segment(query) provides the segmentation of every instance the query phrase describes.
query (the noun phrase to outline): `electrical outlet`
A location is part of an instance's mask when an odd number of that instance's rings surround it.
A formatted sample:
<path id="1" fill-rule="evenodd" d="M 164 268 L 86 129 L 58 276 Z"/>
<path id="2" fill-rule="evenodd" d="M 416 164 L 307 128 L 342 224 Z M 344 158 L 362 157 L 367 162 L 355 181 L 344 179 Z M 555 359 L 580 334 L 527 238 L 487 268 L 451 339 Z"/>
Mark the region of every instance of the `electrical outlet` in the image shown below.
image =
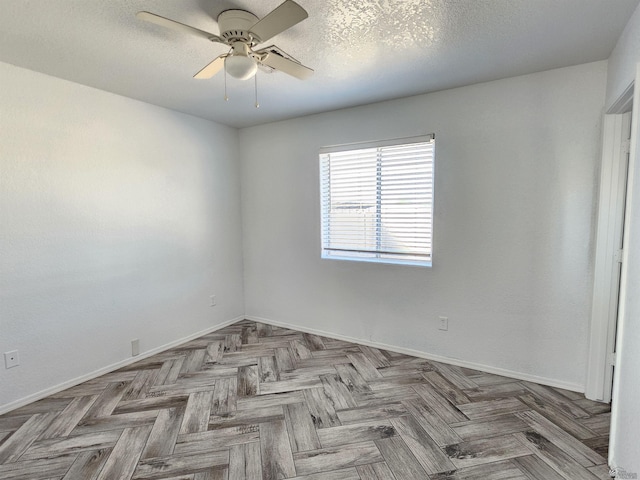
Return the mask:
<path id="1" fill-rule="evenodd" d="M 136 356 L 139 355 L 140 352 L 139 347 L 139 339 L 135 339 L 131 341 L 132 356 Z"/>
<path id="2" fill-rule="evenodd" d="M 20 363 L 18 350 L 14 350 L 14 351 L 5 352 L 4 355 L 5 361 L 5 365 L 6 369 L 7 369 L 19 366 Z"/>
<path id="3" fill-rule="evenodd" d="M 210 298 L 210 305 L 211 307 L 216 306 L 216 297 L 215 295 L 211 295 Z"/>
<path id="4" fill-rule="evenodd" d="M 448 331 L 448 317 L 442 316 L 440 316 L 439 319 L 440 323 L 439 326 L 439 330 L 446 331 Z"/>

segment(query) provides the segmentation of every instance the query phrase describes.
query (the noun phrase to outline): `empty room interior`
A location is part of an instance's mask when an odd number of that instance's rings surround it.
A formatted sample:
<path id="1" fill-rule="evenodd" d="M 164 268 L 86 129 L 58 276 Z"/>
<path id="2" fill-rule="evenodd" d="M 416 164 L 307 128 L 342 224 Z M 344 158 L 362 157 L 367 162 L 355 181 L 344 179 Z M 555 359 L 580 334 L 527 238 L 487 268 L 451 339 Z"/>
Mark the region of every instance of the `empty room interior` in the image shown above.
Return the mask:
<path id="1" fill-rule="evenodd" d="M 633 87 L 640 78 L 640 0 L 263 0 L 23 0 L 0 2 L 0 372 L 0 478 L 7 480 L 137 479 L 520 480 L 640 478 L 640 101 Z"/>

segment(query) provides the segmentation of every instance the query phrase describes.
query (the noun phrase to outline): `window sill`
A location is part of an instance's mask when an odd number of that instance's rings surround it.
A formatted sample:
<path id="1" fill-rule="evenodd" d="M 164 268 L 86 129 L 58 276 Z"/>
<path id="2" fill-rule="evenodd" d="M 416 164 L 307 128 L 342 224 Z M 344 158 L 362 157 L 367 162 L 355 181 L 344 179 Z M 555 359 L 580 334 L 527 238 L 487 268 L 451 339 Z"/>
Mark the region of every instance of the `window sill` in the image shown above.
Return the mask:
<path id="1" fill-rule="evenodd" d="M 432 268 L 432 261 L 404 260 L 400 259 L 380 258 L 368 258 L 364 257 L 360 258 L 356 257 L 339 256 L 333 255 L 323 255 L 320 256 L 324 260 L 332 260 L 345 261 L 360 262 L 378 264 L 382 264 L 403 265 L 415 267 L 423 267 Z"/>

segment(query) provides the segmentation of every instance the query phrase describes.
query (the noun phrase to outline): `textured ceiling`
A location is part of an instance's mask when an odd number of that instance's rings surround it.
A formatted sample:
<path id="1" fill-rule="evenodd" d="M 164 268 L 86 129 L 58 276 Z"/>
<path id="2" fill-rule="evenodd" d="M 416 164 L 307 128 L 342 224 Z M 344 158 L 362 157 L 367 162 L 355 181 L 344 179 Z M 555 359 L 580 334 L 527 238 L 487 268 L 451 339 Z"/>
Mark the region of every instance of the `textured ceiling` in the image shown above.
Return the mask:
<path id="1" fill-rule="evenodd" d="M 555 68 L 607 59 L 639 0 L 296 0 L 309 12 L 309 18 L 269 41 L 317 72 L 310 80 L 301 81 L 279 72 L 258 74 L 260 109 L 254 108 L 254 82 L 227 78 L 229 102 L 224 101 L 224 74 L 208 80 L 195 80 L 191 76 L 227 48 L 222 45 L 140 21 L 134 14 L 143 9 L 218 34 L 216 18 L 221 11 L 232 8 L 247 9 L 261 18 L 282 2 L 278 0 L 0 0 L 0 61 L 238 127 L 422 93 Z"/>

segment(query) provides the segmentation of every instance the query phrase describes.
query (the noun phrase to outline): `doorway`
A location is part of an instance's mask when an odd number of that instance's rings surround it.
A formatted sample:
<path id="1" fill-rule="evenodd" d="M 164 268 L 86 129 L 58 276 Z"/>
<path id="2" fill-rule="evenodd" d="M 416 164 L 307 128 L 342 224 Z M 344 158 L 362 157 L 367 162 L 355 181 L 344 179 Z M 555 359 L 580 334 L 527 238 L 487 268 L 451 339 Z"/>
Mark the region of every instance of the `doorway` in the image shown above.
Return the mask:
<path id="1" fill-rule="evenodd" d="M 611 109 L 616 112 L 604 115 L 599 201 L 598 206 L 598 220 L 596 234 L 596 248 L 594 272 L 594 289 L 592 305 L 588 366 L 585 393 L 587 398 L 608 403 L 611 401 L 615 355 L 616 333 L 618 321 L 621 268 L 623 253 L 625 202 L 627 191 L 631 128 L 631 112 L 633 95 L 633 90 Z"/>

